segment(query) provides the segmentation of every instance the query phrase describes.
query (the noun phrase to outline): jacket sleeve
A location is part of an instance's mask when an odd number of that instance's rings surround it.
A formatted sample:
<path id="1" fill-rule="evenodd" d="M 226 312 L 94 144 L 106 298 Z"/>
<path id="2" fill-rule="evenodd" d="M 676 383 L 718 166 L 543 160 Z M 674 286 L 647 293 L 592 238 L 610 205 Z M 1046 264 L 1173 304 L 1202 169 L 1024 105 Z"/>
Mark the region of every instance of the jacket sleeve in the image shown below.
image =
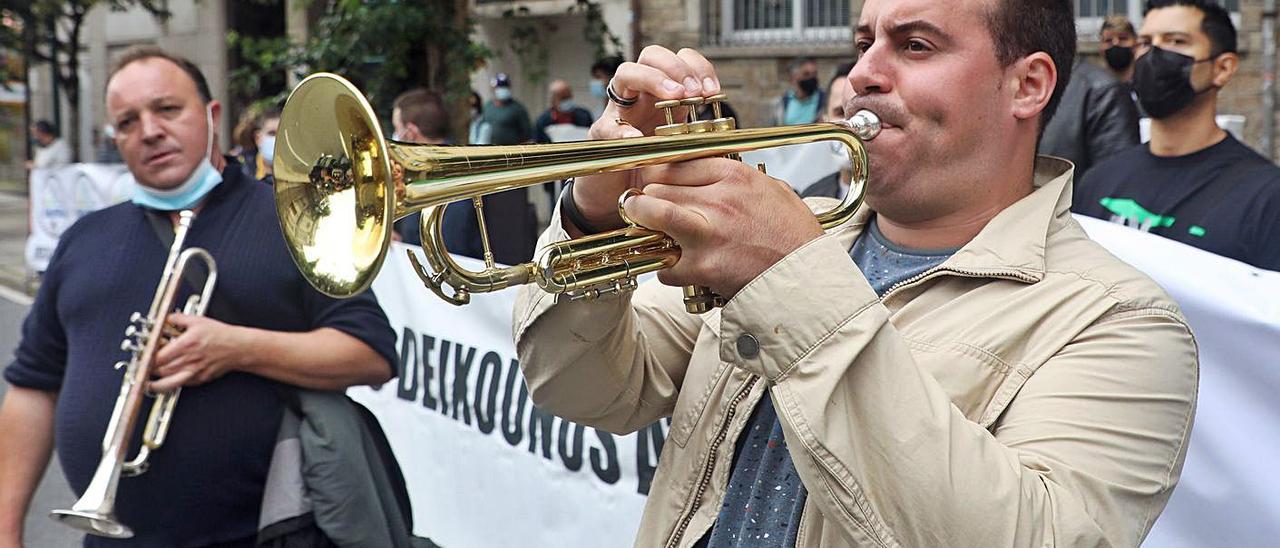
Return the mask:
<path id="1" fill-rule="evenodd" d="M 964 417 L 933 377 L 917 366 L 906 344 L 889 322 L 889 314 L 837 241 L 826 236 L 798 250 L 744 288 L 723 311 L 720 358 L 767 379 L 794 462 L 811 498 L 829 524 L 857 545 L 896 546 L 1137 546 L 1163 507 L 1179 475 L 1192 420 L 1198 372 L 1195 346 L 1187 327 L 1174 313 L 1159 308 L 1116 311 L 1084 330 L 1026 381 L 991 431 Z M 748 335 L 756 344 L 737 343 Z"/>
<path id="2" fill-rule="evenodd" d="M 1085 137 L 1091 166 L 1095 166 L 1112 155 L 1139 144 L 1138 116 L 1136 107 L 1125 85 L 1115 82 L 1109 82 L 1108 84 L 1091 90 L 1091 99 L 1087 107 Z"/>
<path id="3" fill-rule="evenodd" d="M 644 284 L 633 294 L 615 295 L 588 302 L 573 302 L 557 298 L 529 284 L 517 296 L 513 325 L 517 351 L 533 403 L 570 421 L 621 434 L 633 432 L 671 414 L 703 320 L 684 311 L 681 290 L 652 282 Z M 566 240 L 557 205 L 548 229 L 539 242 L 539 250 L 547 243 Z"/>

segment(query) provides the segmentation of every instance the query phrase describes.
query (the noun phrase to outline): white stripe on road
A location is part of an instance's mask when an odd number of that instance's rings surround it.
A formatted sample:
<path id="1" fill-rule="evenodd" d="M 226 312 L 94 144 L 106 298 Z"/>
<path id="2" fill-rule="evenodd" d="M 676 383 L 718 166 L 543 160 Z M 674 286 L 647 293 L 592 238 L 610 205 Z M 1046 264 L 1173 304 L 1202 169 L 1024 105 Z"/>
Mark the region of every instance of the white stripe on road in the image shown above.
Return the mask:
<path id="1" fill-rule="evenodd" d="M 0 297 L 11 302 L 24 306 L 30 306 L 33 302 L 33 298 L 22 292 L 13 289 L 3 285 L 0 285 Z"/>

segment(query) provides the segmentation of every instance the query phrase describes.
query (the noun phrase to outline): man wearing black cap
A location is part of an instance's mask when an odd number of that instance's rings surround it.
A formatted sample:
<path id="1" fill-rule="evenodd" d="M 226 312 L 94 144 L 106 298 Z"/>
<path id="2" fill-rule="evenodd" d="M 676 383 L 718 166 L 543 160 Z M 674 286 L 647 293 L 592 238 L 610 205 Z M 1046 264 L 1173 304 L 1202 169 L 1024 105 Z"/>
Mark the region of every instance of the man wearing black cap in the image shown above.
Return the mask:
<path id="1" fill-rule="evenodd" d="M 532 127 L 528 113 L 524 106 L 513 98 L 509 76 L 504 73 L 498 73 L 492 81 L 494 99 L 485 105 L 482 116 L 485 122 L 489 123 L 492 129 L 492 137 L 491 144 L 498 145 L 509 145 L 530 142 L 533 138 Z"/>

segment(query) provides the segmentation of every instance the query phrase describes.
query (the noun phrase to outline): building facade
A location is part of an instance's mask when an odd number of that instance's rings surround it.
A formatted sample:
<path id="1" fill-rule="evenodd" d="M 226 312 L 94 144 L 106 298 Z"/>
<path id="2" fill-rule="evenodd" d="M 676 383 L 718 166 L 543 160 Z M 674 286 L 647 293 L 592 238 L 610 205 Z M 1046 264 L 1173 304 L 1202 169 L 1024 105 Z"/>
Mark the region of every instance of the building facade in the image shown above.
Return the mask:
<path id="1" fill-rule="evenodd" d="M 789 85 L 788 62 L 799 56 L 813 57 L 818 63 L 820 80 L 825 84 L 838 64 L 854 59 L 852 32 L 862 7 L 863 0 L 637 0 L 633 2 L 637 33 L 635 41 L 638 50 L 648 44 L 661 44 L 673 50 L 684 47 L 697 48 L 713 61 L 742 125 L 756 127 L 770 123 L 775 103 Z M 1224 5 L 1231 10 L 1240 36 L 1241 67 L 1235 78 L 1220 94 L 1219 113 L 1245 117 L 1244 140 L 1257 149 L 1263 141 L 1263 80 L 1263 0 L 1225 0 Z M 1081 54 L 1090 62 L 1102 63 L 1098 56 L 1098 32 L 1103 16 L 1116 13 L 1128 15 L 1137 27 L 1141 23 L 1143 0 L 1075 0 Z"/>
<path id="2" fill-rule="evenodd" d="M 758 127 L 769 124 L 776 102 L 788 85 L 787 65 L 798 56 L 813 57 L 819 64 L 819 79 L 825 84 L 838 65 L 855 58 L 851 32 L 864 0 L 597 0 L 604 26 L 619 39 L 621 55 L 632 60 L 646 44 L 697 48 L 713 61 L 743 126 Z M 81 79 L 81 158 L 91 161 L 105 118 L 103 110 L 105 81 L 110 65 L 120 52 L 135 44 L 154 43 L 192 59 L 205 72 L 215 97 L 228 97 L 228 73 L 237 61 L 227 45 L 227 34 L 263 19 L 279 19 L 280 32 L 303 37 L 319 1 L 284 0 L 269 17 L 248 13 L 250 3 L 221 0 L 169 0 L 170 18 L 161 22 L 140 9 L 118 12 L 96 7 L 86 23 Z M 471 0 L 478 41 L 487 45 L 495 56 L 473 73 L 473 88 L 487 99 L 491 95 L 490 80 L 499 71 L 512 76 L 515 94 L 535 116 L 547 107 L 547 82 L 562 78 L 573 86 L 577 102 L 597 112 L 600 106 L 589 94 L 589 70 L 598 50 L 584 35 L 587 19 L 574 0 Z M 1263 0 L 1225 0 L 1240 31 L 1241 70 L 1220 96 L 1220 113 L 1245 116 L 1245 141 L 1256 148 L 1263 140 L 1263 36 Z M 1082 55 L 1097 63 L 1097 29 L 1103 15 L 1123 12 L 1140 24 L 1142 0 L 1075 0 Z M 53 118 L 51 78 L 47 67 L 35 66 L 30 73 L 30 103 L 32 119 Z M 224 145 L 237 113 L 233 104 L 224 117 L 221 132 Z M 512 39 L 523 32 L 524 48 L 541 48 L 536 56 L 512 46 Z M 61 120 L 70 120 L 64 94 Z"/>

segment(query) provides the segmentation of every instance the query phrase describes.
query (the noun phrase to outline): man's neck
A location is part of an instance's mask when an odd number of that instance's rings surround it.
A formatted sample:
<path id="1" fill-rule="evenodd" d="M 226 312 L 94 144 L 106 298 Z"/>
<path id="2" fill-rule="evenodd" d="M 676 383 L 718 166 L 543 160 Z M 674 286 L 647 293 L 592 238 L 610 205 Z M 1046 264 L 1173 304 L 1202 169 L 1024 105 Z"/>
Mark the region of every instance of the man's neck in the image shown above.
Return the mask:
<path id="1" fill-rule="evenodd" d="M 792 91 L 793 97 L 800 100 L 804 100 L 809 98 L 810 94 L 806 93 L 801 89 L 793 85 Z"/>
<path id="2" fill-rule="evenodd" d="M 972 241 L 994 218 L 1010 206 L 1034 192 L 1034 154 L 1015 154 L 1019 158 L 1007 164 L 1013 166 L 1022 165 L 1026 167 L 1013 169 L 1006 173 L 980 177 L 968 187 L 972 189 L 970 195 L 979 197 L 965 207 L 926 219 L 907 221 L 895 220 L 882 212 L 877 218 L 882 235 L 894 244 L 911 249 L 953 249 L 960 248 Z M 1009 183 L 997 186 L 989 182 L 1005 179 Z"/>
<path id="3" fill-rule="evenodd" d="M 1216 124 L 1216 100 L 1210 100 L 1201 105 L 1193 105 L 1181 112 L 1164 119 L 1152 119 L 1150 149 L 1151 153 L 1158 157 L 1175 157 L 1188 155 L 1207 148 L 1222 141 L 1228 135 Z"/>

